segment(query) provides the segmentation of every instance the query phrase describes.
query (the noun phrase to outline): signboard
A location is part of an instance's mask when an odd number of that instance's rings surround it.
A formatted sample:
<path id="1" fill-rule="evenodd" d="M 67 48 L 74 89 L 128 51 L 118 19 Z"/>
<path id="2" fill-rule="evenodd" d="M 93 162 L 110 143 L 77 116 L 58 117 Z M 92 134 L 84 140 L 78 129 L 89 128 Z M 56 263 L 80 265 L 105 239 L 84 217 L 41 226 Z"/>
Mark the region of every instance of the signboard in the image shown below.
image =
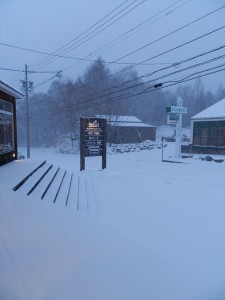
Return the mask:
<path id="1" fill-rule="evenodd" d="M 178 158 L 180 157 L 181 151 L 181 144 L 182 126 L 182 114 L 188 113 L 187 112 L 187 108 L 182 106 L 183 105 L 183 101 L 181 97 L 177 97 L 177 106 L 167 106 L 166 108 L 166 112 L 169 114 L 167 120 L 169 125 L 170 124 L 176 124 L 176 136 L 175 153 L 175 157 Z"/>
<path id="2" fill-rule="evenodd" d="M 168 114 L 167 117 L 167 124 L 177 124 L 179 121 L 179 114 Z"/>
<path id="3" fill-rule="evenodd" d="M 166 112 L 169 113 L 182 114 L 187 113 L 187 109 L 186 107 L 178 106 L 167 106 L 166 108 Z"/>
<path id="4" fill-rule="evenodd" d="M 81 171 L 85 169 L 85 157 L 96 156 L 102 156 L 102 169 L 106 168 L 106 119 L 96 118 L 87 118 L 81 117 L 80 120 L 80 169 Z"/>

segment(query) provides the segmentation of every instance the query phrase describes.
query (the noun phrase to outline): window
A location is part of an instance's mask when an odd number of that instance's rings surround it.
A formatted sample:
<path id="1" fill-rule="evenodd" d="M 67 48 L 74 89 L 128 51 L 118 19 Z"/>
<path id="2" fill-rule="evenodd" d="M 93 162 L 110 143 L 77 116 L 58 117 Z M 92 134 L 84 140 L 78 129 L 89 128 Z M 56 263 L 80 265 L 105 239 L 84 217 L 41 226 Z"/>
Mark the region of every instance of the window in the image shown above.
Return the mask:
<path id="1" fill-rule="evenodd" d="M 194 143 L 195 145 L 214 146 L 225 146 L 225 121 L 203 121 L 201 122 L 195 122 L 194 125 L 194 132 L 193 130 L 194 136 Z"/>
<path id="2" fill-rule="evenodd" d="M 13 105 L 1 99 L 0 100 L 0 153 L 3 153 L 8 152 L 14 150 L 14 138 L 13 119 Z"/>

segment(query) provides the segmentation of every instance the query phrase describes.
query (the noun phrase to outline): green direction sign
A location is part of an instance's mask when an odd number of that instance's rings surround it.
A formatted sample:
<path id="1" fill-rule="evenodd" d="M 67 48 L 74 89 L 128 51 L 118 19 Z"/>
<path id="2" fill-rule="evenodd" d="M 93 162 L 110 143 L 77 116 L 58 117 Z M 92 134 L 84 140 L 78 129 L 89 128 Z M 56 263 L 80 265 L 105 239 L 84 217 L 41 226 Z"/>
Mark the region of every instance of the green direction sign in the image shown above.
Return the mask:
<path id="1" fill-rule="evenodd" d="M 187 113 L 187 109 L 186 107 L 176 106 L 167 106 L 166 108 L 166 112 L 168 113 L 183 114 Z"/>

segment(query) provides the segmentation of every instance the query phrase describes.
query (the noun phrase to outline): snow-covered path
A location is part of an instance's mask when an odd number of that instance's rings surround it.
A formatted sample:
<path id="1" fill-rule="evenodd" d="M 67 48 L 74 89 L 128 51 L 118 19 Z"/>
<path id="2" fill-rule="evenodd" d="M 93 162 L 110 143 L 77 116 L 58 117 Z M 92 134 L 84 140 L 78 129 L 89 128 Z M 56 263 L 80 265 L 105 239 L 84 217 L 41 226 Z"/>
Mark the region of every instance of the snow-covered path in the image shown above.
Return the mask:
<path id="1" fill-rule="evenodd" d="M 0 167 L 0 298 L 4 300 L 19 299 L 47 299 L 58 300 L 62 299 L 93 300 L 98 299 L 169 300 L 223 300 L 225 295 L 225 163 L 204 162 L 200 160 L 186 160 L 187 164 L 169 164 L 160 162 L 160 151 L 155 150 L 142 152 L 108 156 L 107 169 L 99 172 L 100 161 L 98 157 L 87 160 L 87 170 L 79 174 L 79 157 L 59 154 L 52 151 L 34 150 L 32 161 L 19 161 Z M 69 173 L 54 205 L 52 201 L 56 187 L 49 191 L 44 199 L 39 199 L 47 182 L 42 182 L 30 196 L 25 195 L 35 181 L 35 177 L 29 179 L 27 183 L 16 192 L 11 190 L 16 184 L 45 158 L 48 164 L 54 163 L 51 177 L 58 166 Z M 68 189 L 71 171 L 73 176 L 68 207 L 64 201 Z"/>

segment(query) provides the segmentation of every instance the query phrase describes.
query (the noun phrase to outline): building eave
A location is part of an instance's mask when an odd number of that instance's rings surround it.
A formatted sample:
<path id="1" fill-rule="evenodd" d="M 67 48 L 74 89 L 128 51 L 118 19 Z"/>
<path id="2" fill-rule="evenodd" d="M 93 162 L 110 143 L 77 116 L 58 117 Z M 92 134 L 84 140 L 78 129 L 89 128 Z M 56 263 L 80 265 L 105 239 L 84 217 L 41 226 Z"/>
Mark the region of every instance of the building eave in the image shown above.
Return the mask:
<path id="1" fill-rule="evenodd" d="M 193 122 L 198 121 L 223 121 L 224 120 L 225 122 L 225 116 L 221 116 L 223 117 L 211 117 L 205 118 L 207 117 L 203 118 L 191 118 L 191 121 L 195 121 Z"/>
<path id="2" fill-rule="evenodd" d="M 23 98 L 24 95 L 13 88 L 6 84 L 0 80 L 0 90 L 4 92 L 17 99 L 19 99 Z"/>

